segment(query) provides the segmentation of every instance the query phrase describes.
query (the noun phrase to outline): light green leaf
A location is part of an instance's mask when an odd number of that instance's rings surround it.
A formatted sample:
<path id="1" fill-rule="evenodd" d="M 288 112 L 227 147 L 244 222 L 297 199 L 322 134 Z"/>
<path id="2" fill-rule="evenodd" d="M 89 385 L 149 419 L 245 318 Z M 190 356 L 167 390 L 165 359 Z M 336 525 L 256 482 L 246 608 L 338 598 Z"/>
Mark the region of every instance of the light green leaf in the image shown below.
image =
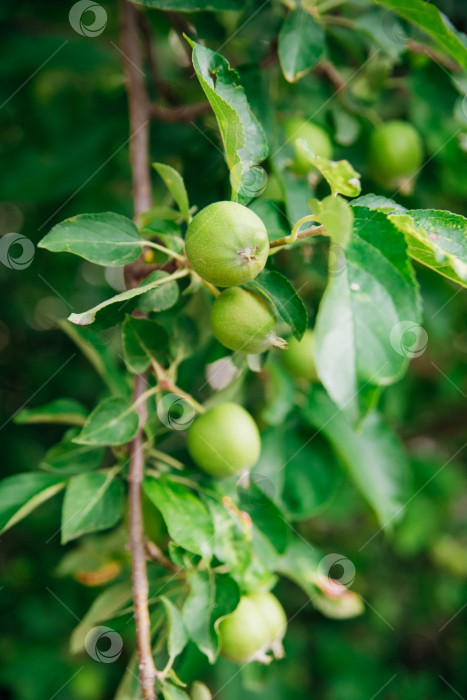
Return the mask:
<path id="1" fill-rule="evenodd" d="M 174 280 L 186 276 L 187 270 L 182 270 L 170 275 L 162 277 L 158 275 L 156 280 L 148 282 L 145 280 L 139 287 L 125 291 L 107 300 L 87 311 L 79 314 L 72 313 L 69 317 L 69 321 L 78 325 L 88 325 L 98 321 L 101 326 L 115 325 L 120 322 L 124 316 L 134 310 L 138 302 L 138 297 L 163 285 L 170 284 Z"/>
<path id="2" fill-rule="evenodd" d="M 418 290 L 409 258 L 404 237 L 384 214 L 361 207 L 354 207 L 354 230 L 346 251 L 335 245 L 331 251 L 334 262 L 331 269 L 327 287 L 321 301 L 315 327 L 315 358 L 319 377 L 336 404 L 345 411 L 352 422 L 356 423 L 367 411 L 374 398 L 374 387 L 387 385 L 399 379 L 407 369 L 410 355 L 393 337 L 407 325 L 417 328 L 420 318 Z"/>
<path id="3" fill-rule="evenodd" d="M 246 4 L 245 0 L 133 0 L 131 1 L 146 7 L 158 9 L 166 11 L 186 12 L 207 11 L 242 10 Z"/>
<path id="4" fill-rule="evenodd" d="M 467 71 L 467 43 L 465 35 L 457 31 L 450 21 L 435 5 L 422 0 L 373 0 L 374 3 L 390 9 L 430 36 L 436 43 L 456 60 Z"/>
<path id="5" fill-rule="evenodd" d="M 7 477 L 0 482 L 0 533 L 5 531 L 25 517 L 41 504 L 65 487 L 66 482 L 59 477 L 37 472 L 28 472 Z"/>
<path id="6" fill-rule="evenodd" d="M 168 282 L 164 283 L 145 293 L 139 297 L 137 305 L 139 310 L 144 313 L 158 312 L 172 307 L 177 301 L 179 297 L 179 289 L 176 281 L 173 280 Z M 168 276 L 167 272 L 156 270 L 147 277 L 141 284 L 146 285 L 155 282 L 165 280 Z"/>
<path id="7" fill-rule="evenodd" d="M 124 359 L 129 370 L 134 373 L 141 373 L 147 370 L 151 364 L 151 360 L 157 358 L 159 353 L 167 348 L 168 340 L 168 335 L 164 328 L 153 321 L 134 317 L 128 316 L 125 321 L 122 327 L 122 342 Z"/>
<path id="8" fill-rule="evenodd" d="M 263 270 L 254 280 L 247 285 L 253 289 L 257 289 L 273 303 L 281 317 L 289 324 L 295 337 L 300 340 L 308 325 L 308 316 L 304 303 L 290 282 L 283 274 L 273 270 Z"/>
<path id="9" fill-rule="evenodd" d="M 117 469 L 112 469 L 105 472 L 100 472 L 81 474 L 72 478 L 69 482 L 65 494 L 62 515 L 62 544 L 77 538 L 86 533 L 107 529 L 115 525 L 121 519 L 123 503 L 123 491 L 121 481 L 116 479 Z"/>
<path id="10" fill-rule="evenodd" d="M 349 242 L 353 227 L 353 212 L 351 207 L 348 202 L 341 197 L 332 195 L 325 198 L 321 201 L 315 199 L 309 200 L 309 204 L 316 221 L 324 226 L 333 243 L 345 248 Z"/>
<path id="11" fill-rule="evenodd" d="M 126 264 L 136 259 L 141 252 L 142 242 L 135 224 L 128 218 L 112 212 L 95 214 L 85 214 L 73 217 L 58 224 L 39 242 L 38 247 L 54 252 L 69 252 L 80 256 L 96 264 L 112 267 L 118 267 Z"/>
<path id="12" fill-rule="evenodd" d="M 190 218 L 188 197 L 182 176 L 176 170 L 170 166 L 162 163 L 153 163 L 153 166 L 164 181 L 167 187 L 171 193 L 176 203 L 186 222 L 188 223 Z"/>
<path id="13" fill-rule="evenodd" d="M 295 82 L 309 72 L 322 56 L 325 48 L 325 36 L 322 26 L 313 18 L 311 14 L 298 6 L 287 18 L 281 28 L 278 38 L 278 51 L 279 59 L 284 76 L 288 82 Z"/>
<path id="14" fill-rule="evenodd" d="M 161 595 L 160 599 L 165 607 L 168 623 L 168 634 L 167 647 L 170 658 L 174 659 L 183 651 L 188 641 L 188 636 L 180 610 L 167 598 Z"/>
<path id="15" fill-rule="evenodd" d="M 445 211 L 427 209 L 429 210 L 410 210 L 403 214 L 397 213 L 390 213 L 390 219 L 400 231 L 404 232 L 408 245 L 408 251 L 410 256 L 422 264 L 467 288 L 467 219 L 460 215 Z"/>
<path id="16" fill-rule="evenodd" d="M 190 700 L 190 695 L 181 688 L 176 685 L 166 682 L 162 688 L 162 692 L 164 700 Z"/>
<path id="17" fill-rule="evenodd" d="M 313 427 L 322 432 L 330 442 L 340 459 L 346 467 L 352 479 L 375 512 L 382 527 L 389 531 L 402 516 L 405 505 L 410 496 L 410 467 L 406 453 L 396 437 L 378 414 L 374 413 L 367 416 L 357 433 L 352 429 L 341 411 L 336 407 L 323 390 L 317 389 L 310 394 L 308 406 L 303 410 L 303 414 Z"/>
<path id="18" fill-rule="evenodd" d="M 331 188 L 332 194 L 340 194 L 351 197 L 355 197 L 359 195 L 361 190 L 360 175 L 347 160 L 336 161 L 332 161 L 315 154 L 308 142 L 304 139 L 297 139 L 295 143 L 297 148 L 323 176 L 326 180 Z"/>
<path id="19" fill-rule="evenodd" d="M 120 445 L 128 443 L 137 433 L 139 425 L 139 418 L 137 413 L 125 399 L 117 397 L 111 397 L 101 401 L 88 418 L 80 434 L 74 439 L 75 443 L 86 445 Z"/>
<path id="20" fill-rule="evenodd" d="M 190 587 L 190 591 L 184 603 L 182 614 L 186 628 L 191 639 L 208 658 L 211 664 L 215 662 L 219 652 L 219 645 L 217 631 L 217 626 L 221 619 L 236 608 L 240 599 L 240 594 L 237 584 L 229 575 L 218 575 L 214 578 L 212 572 L 193 570 L 189 570 L 187 574 L 187 580 Z"/>
<path id="21" fill-rule="evenodd" d="M 78 402 L 71 399 L 56 399 L 41 407 L 30 409 L 22 409 L 14 418 L 14 422 L 18 424 L 52 423 L 82 426 L 86 420 L 87 410 Z"/>
<path id="22" fill-rule="evenodd" d="M 100 466 L 104 455 L 104 449 L 93 447 L 77 445 L 72 440 L 80 432 L 75 428 L 68 430 L 62 440 L 47 451 L 40 465 L 41 469 L 63 476 L 75 475 L 82 472 L 92 471 Z"/>
<path id="23" fill-rule="evenodd" d="M 114 617 L 131 602 L 132 598 L 131 584 L 128 582 L 116 584 L 105 590 L 95 599 L 88 611 L 72 633 L 70 641 L 70 652 L 74 654 L 79 653 L 85 650 L 85 642 L 87 634 L 98 624 Z"/>
<path id="24" fill-rule="evenodd" d="M 351 206 L 364 206 L 372 210 L 377 210 L 387 214 L 392 213 L 406 213 L 406 209 L 391 199 L 381 195 L 370 194 L 366 194 L 355 199 L 351 202 Z"/>
<path id="25" fill-rule="evenodd" d="M 174 542 L 189 551 L 207 558 L 212 556 L 214 529 L 211 517 L 203 503 L 185 486 L 176 481 L 164 476 L 157 479 L 150 478 L 145 480 L 144 485 L 145 492 L 150 499 L 162 513 L 170 535 Z"/>
<path id="26" fill-rule="evenodd" d="M 225 151 L 226 159 L 231 175 L 231 181 L 234 199 L 238 194 L 240 199 L 248 201 L 251 197 L 251 183 L 244 187 L 244 181 L 251 178 L 250 171 L 267 157 L 268 151 L 266 137 L 260 124 L 251 110 L 237 72 L 231 68 L 225 58 L 211 50 L 187 39 L 193 49 L 193 65 L 201 85 L 209 101 L 217 119 Z"/>

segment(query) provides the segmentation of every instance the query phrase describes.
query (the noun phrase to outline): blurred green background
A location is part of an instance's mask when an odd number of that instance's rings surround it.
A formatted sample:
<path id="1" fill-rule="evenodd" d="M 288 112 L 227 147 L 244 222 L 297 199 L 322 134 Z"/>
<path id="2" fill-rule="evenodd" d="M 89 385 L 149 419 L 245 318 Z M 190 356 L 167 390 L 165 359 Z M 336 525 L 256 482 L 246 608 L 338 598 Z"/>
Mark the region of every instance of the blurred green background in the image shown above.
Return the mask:
<path id="1" fill-rule="evenodd" d="M 429 340 L 426 352 L 412 362 L 408 377 L 385 392 L 381 405 L 386 416 L 404 440 L 412 458 L 414 494 L 392 539 L 374 536 L 377 522 L 346 480 L 338 483 L 330 503 L 313 517 L 296 525 L 298 530 L 324 551 L 342 553 L 356 565 L 355 589 L 368 603 L 363 617 L 344 621 L 328 620 L 310 606 L 295 586 L 281 582 L 278 591 L 291 621 L 286 642 L 286 658 L 266 669 L 248 669 L 232 678 L 233 666 L 223 660 L 212 670 L 204 658 L 192 650 L 178 670 L 183 679 L 202 678 L 225 700 L 263 698 L 317 698 L 325 700 L 405 699 L 446 700 L 466 693 L 465 641 L 467 634 L 467 496 L 465 467 L 467 314 L 466 293 L 428 270 L 417 268 L 424 305 L 424 324 Z M 76 213 L 111 210 L 131 216 L 127 105 L 118 45 L 118 21 L 115 3 L 103 2 L 108 18 L 106 30 L 97 37 L 80 36 L 67 22 L 71 3 L 4 0 L 0 9 L 3 76 L 0 89 L 0 131 L 1 169 L 0 233 L 19 232 L 35 243 L 57 222 Z M 266 54 L 284 13 L 279 4 L 250 4 L 250 22 L 235 13 L 185 15 L 182 21 L 212 48 L 218 48 L 241 72 L 252 103 L 270 134 L 277 120 L 294 114 L 309 115 L 331 97 L 318 119 L 334 138 L 337 156 L 348 158 L 363 177 L 363 192 L 380 191 L 367 174 L 364 154 L 372 126 L 366 115 L 372 109 L 384 118 L 408 118 L 422 134 L 428 160 L 412 195 L 399 201 L 410 207 L 445 208 L 467 216 L 467 118 L 462 109 L 462 94 L 441 66 L 420 55 L 403 53 L 375 74 L 365 69 L 347 90 L 352 112 L 332 97 L 334 87 L 314 72 L 294 86 L 285 83 L 276 62 L 259 72 L 255 66 Z M 68 653 L 69 634 L 100 590 L 56 573 L 63 552 L 57 533 L 61 497 L 56 497 L 0 538 L 0 696 L 6 700 L 88 700 L 112 698 L 128 660 L 124 652 L 117 662 L 106 664 Z M 54 319 L 91 307 L 110 290 L 103 269 L 67 255 L 53 256 L 37 250 L 33 263 L 23 271 L 0 266 L 3 289 L 0 326 L 2 476 L 35 469 L 46 450 L 64 432 L 60 427 L 15 425 L 11 417 L 24 405 L 35 406 L 66 394 L 92 408 L 102 388 L 94 371 L 63 333 L 56 328 Z M 229 196 L 228 178 L 213 116 L 209 113 L 188 124 L 154 122 L 151 127 L 151 158 L 166 163 L 182 169 L 191 201 L 200 206 Z M 163 78 L 177 104 L 203 99 L 201 91 L 188 66 L 179 33 L 162 12 L 147 13 Z M 368 52 L 367 40 L 335 25 L 328 37 L 332 61 L 352 71 L 364 62 Z M 306 302 L 313 313 L 325 282 L 325 269 L 311 261 L 302 270 L 311 281 Z M 467 7 L 454 2 L 437 3 L 460 30 L 467 30 Z M 164 201 L 165 194 L 154 173 L 155 201 Z M 366 2 L 356 2 L 342 12 L 366 11 Z M 150 82 L 152 99 L 162 101 L 159 89 Z M 294 267 L 299 260 L 291 255 L 284 263 Z M 103 343 L 112 342 L 111 333 L 103 335 Z M 127 620 L 125 634 L 133 634 Z"/>

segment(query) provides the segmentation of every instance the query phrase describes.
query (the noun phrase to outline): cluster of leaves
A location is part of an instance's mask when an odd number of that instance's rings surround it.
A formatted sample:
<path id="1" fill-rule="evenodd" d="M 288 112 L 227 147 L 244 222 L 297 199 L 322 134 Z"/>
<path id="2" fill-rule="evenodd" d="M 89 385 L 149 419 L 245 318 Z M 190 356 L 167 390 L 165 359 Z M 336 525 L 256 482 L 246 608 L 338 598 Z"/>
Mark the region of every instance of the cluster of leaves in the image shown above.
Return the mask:
<path id="1" fill-rule="evenodd" d="M 400 379 L 408 368 L 408 355 L 394 349 L 393 329 L 406 321 L 417 327 L 421 322 L 421 306 L 411 258 L 465 287 L 466 271 L 466 221 L 462 216 L 439 210 L 404 207 L 382 196 L 366 195 L 348 203 L 344 198 L 360 194 L 357 173 L 345 160 L 335 164 L 309 153 L 310 162 L 327 181 L 333 194 L 316 200 L 309 184 L 294 175 L 287 146 L 268 162 L 286 194 L 276 209 L 266 195 L 251 201 L 251 171 L 268 156 L 266 137 L 239 83 L 240 79 L 221 55 L 192 42 L 194 70 L 218 120 L 234 197 L 263 215 L 272 239 L 284 235 L 305 216 L 326 226 L 334 258 L 315 322 L 317 367 L 322 386 L 305 393 L 287 377 L 276 353 L 267 358 L 235 357 L 235 379 L 206 400 L 243 399 L 248 371 L 266 369 L 268 398 L 258 412 L 263 427 L 263 454 L 247 490 L 229 482 L 215 483 L 201 477 L 188 461 L 182 431 L 171 430 L 158 412 L 164 393 L 154 379 L 148 385 L 147 462 L 145 489 L 149 505 L 163 515 L 160 544 L 178 572 L 166 586 L 166 572 L 156 565 L 150 570 L 157 667 L 169 669 L 163 695 L 169 699 L 187 697 L 171 665 L 191 641 L 213 662 L 218 655 L 217 621 L 235 608 L 241 592 L 274 585 L 277 574 L 293 579 L 325 614 L 345 615 L 320 586 L 318 567 L 322 554 L 295 536 L 288 525 L 316 514 L 334 493 L 341 465 L 376 513 L 382 527 L 393 527 L 410 495 L 408 462 L 400 443 L 375 407 L 381 388 Z M 124 511 L 128 454 L 126 446 L 138 430 L 138 417 L 131 399 L 131 375 L 162 365 L 174 382 L 178 368 L 182 386 L 197 352 L 210 368 L 219 354 L 202 319 L 208 305 L 206 293 L 182 265 L 175 264 L 174 272 L 154 271 L 135 289 L 122 292 L 84 312 L 71 314 L 66 331 L 86 354 L 107 385 L 106 395 L 91 414 L 77 402 L 66 398 L 17 414 L 18 423 L 59 423 L 72 426 L 41 461 L 42 470 L 14 476 L 2 482 L 1 527 L 7 529 L 57 492 L 65 490 L 61 530 L 63 543 L 118 525 Z M 178 208 L 156 207 L 136 223 L 116 213 L 79 215 L 56 225 L 40 244 L 51 251 L 68 251 L 102 267 L 120 267 L 161 246 L 164 259 L 183 255 L 183 229 L 192 214 L 181 175 L 167 165 L 155 164 Z M 127 614 L 131 601 L 128 562 L 117 544 L 109 542 L 89 566 L 86 538 L 65 566 L 67 572 L 97 571 L 116 563 L 108 577 L 118 579 L 98 597 L 72 636 L 72 651 L 82 651 L 87 632 L 100 622 Z M 318 21 L 300 6 L 290 13 L 279 32 L 279 58 L 286 79 L 295 83 L 324 55 L 324 33 Z M 271 260 L 269 269 L 254 282 L 274 304 L 280 316 L 298 338 L 308 324 L 299 297 L 283 274 L 289 250 Z M 463 66 L 465 49 L 434 7 L 423 28 Z M 120 325 L 124 369 L 98 342 L 93 332 Z M 116 697 L 137 697 L 134 659 Z M 192 10 L 193 5 L 150 1 L 143 4 L 165 9 Z M 215 2 L 201 9 L 239 9 L 240 3 Z M 296 38 L 302 31 L 307 50 L 296 51 Z M 191 390 L 205 399 L 206 388 L 192 383 Z M 288 425 L 287 446 L 277 427 Z M 353 599 L 353 615 L 362 609 L 356 595 Z M 149 316 L 145 320 L 131 315 L 135 309 Z M 405 8 L 400 15 L 413 19 Z"/>

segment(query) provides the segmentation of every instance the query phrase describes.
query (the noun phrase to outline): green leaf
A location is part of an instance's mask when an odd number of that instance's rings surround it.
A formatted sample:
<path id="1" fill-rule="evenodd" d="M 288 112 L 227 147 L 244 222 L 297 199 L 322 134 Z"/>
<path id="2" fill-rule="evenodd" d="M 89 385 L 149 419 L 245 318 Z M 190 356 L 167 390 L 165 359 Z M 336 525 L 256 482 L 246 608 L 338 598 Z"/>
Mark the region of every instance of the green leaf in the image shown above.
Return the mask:
<path id="1" fill-rule="evenodd" d="M 399 230 L 404 233 L 407 241 L 409 255 L 422 264 L 467 288 L 467 219 L 460 215 L 445 211 L 427 209 L 429 210 L 410 210 L 403 214 L 395 212 L 389 215 L 391 220 Z"/>
<path id="2" fill-rule="evenodd" d="M 388 8 L 416 26 L 431 37 L 436 43 L 456 60 L 462 68 L 467 69 L 467 44 L 464 33 L 458 32 L 448 19 L 435 5 L 422 0 L 372 0 L 376 4 Z"/>
<path id="3" fill-rule="evenodd" d="M 139 4 L 148 7 L 168 11 L 185 12 L 208 11 L 240 10 L 244 8 L 246 4 L 245 0 L 132 0 L 135 4 Z"/>
<path id="4" fill-rule="evenodd" d="M 68 430 L 62 440 L 47 451 L 40 465 L 41 469 L 54 473 L 61 476 L 70 476 L 85 472 L 91 471 L 99 467 L 102 461 L 104 454 L 104 449 L 93 447 L 76 445 L 72 440 L 80 432 L 75 428 Z"/>
<path id="5" fill-rule="evenodd" d="M 387 385 L 399 379 L 407 369 L 410 357 L 394 339 L 394 334 L 406 324 L 418 328 L 420 314 L 418 292 L 404 237 L 384 214 L 361 207 L 354 207 L 354 231 L 346 251 L 337 246 L 331 251 L 335 260 L 319 309 L 315 327 L 315 358 L 319 376 L 331 397 L 347 414 L 354 424 L 368 411 L 368 402 L 374 399 L 374 387 Z"/>
<path id="6" fill-rule="evenodd" d="M 122 343 L 125 362 L 129 370 L 134 373 L 140 373 L 144 372 L 149 368 L 152 359 L 157 358 L 160 352 L 167 348 L 168 340 L 168 335 L 164 328 L 153 321 L 134 317 L 128 316 L 125 321 L 122 327 Z"/>
<path id="7" fill-rule="evenodd" d="M 128 396 L 131 394 L 131 388 L 126 376 L 117 364 L 115 354 L 110 347 L 106 346 L 102 341 L 102 339 L 89 328 L 81 328 L 72 324 L 67 321 L 63 321 L 59 323 L 61 329 L 76 345 L 94 368 L 113 394 Z"/>
<path id="8" fill-rule="evenodd" d="M 310 163 L 318 170 L 326 180 L 331 188 L 332 194 L 340 194 L 351 197 L 355 197 L 359 195 L 361 190 L 360 175 L 347 160 L 332 161 L 315 154 L 308 142 L 304 139 L 297 139 L 295 143 L 298 150 L 309 159 Z"/>
<path id="9" fill-rule="evenodd" d="M 281 28 L 278 38 L 278 51 L 279 59 L 284 76 L 288 82 L 294 83 L 309 72 L 322 56 L 325 48 L 325 35 L 322 27 L 315 20 L 310 13 L 298 6 L 287 18 Z"/>
<path id="10" fill-rule="evenodd" d="M 190 637 L 204 654 L 208 657 L 210 663 L 214 663 L 218 655 L 219 647 L 217 632 L 217 626 L 222 618 L 236 609 L 240 599 L 240 594 L 237 584 L 229 575 L 218 575 L 214 578 L 212 572 L 192 570 L 187 572 L 187 580 L 190 587 L 190 591 L 185 601 L 182 613 L 184 622 Z"/>
<path id="11" fill-rule="evenodd" d="M 189 206 L 189 201 L 184 182 L 182 176 L 175 169 L 168 165 L 161 163 L 153 163 L 153 166 L 164 181 L 167 187 L 171 193 L 176 203 L 186 222 L 188 223 L 190 219 Z"/>
<path id="12" fill-rule="evenodd" d="M 176 685 L 166 682 L 162 688 L 162 692 L 164 700 L 190 700 L 190 695 L 181 688 Z"/>
<path id="13" fill-rule="evenodd" d="M 183 650 L 188 642 L 188 638 L 181 612 L 179 610 L 168 598 L 161 596 L 160 598 L 165 608 L 168 621 L 168 634 L 167 647 L 170 658 L 175 659 Z"/>
<path id="14" fill-rule="evenodd" d="M 138 297 L 159 287 L 168 284 L 172 284 L 173 280 L 186 276 L 187 272 L 184 269 L 178 272 L 167 276 L 157 275 L 157 279 L 147 282 L 147 279 L 138 287 L 121 293 L 103 302 L 89 310 L 80 314 L 72 313 L 68 320 L 73 323 L 79 325 L 87 325 L 97 322 L 102 326 L 105 327 L 117 324 L 123 319 L 125 315 L 132 312 L 138 302 Z"/>
<path id="15" fill-rule="evenodd" d="M 345 248 L 349 242 L 353 227 L 353 212 L 351 207 L 348 202 L 341 197 L 332 195 L 325 198 L 321 201 L 314 199 L 308 201 L 312 212 L 315 217 L 317 222 L 322 224 L 325 228 L 333 243 Z"/>
<path id="16" fill-rule="evenodd" d="M 105 590 L 95 599 L 88 611 L 78 625 L 73 631 L 70 641 L 70 652 L 74 654 L 79 653 L 85 650 L 85 642 L 87 634 L 98 624 L 112 618 L 130 603 L 132 599 L 132 594 L 130 582 L 116 584 Z"/>
<path id="17" fill-rule="evenodd" d="M 244 181 L 251 178 L 250 171 L 267 157 L 268 151 L 266 137 L 260 123 L 251 111 L 237 71 L 231 69 L 226 59 L 216 52 L 187 39 L 193 49 L 193 64 L 202 88 L 206 95 L 216 116 L 224 147 L 227 162 L 231 175 L 231 181 L 234 199 L 237 195 L 244 200 L 251 199 L 250 184 L 244 186 Z"/>
<path id="18" fill-rule="evenodd" d="M 185 486 L 167 477 L 163 476 L 157 479 L 150 478 L 145 480 L 144 485 L 145 492 L 150 499 L 162 513 L 170 535 L 175 543 L 195 554 L 208 558 L 212 556 L 214 529 L 211 517 L 203 503 Z"/>
<path id="19" fill-rule="evenodd" d="M 143 294 L 138 300 L 138 308 L 141 312 L 146 313 L 158 312 L 172 307 L 177 301 L 179 297 L 179 289 L 176 281 L 172 280 L 157 287 Z M 156 270 L 147 277 L 140 285 L 146 285 L 155 282 L 164 280 L 169 276 L 167 272 Z"/>
<path id="20" fill-rule="evenodd" d="M 310 440 L 310 433 L 302 434 L 289 429 L 286 438 L 283 438 L 286 454 L 281 464 L 285 479 L 282 494 L 282 499 L 287 515 L 292 519 L 301 520 L 309 518 L 319 513 L 335 493 L 340 477 L 340 469 L 334 454 L 327 441 L 317 434 Z"/>
<path id="21" fill-rule="evenodd" d="M 86 445 L 120 445 L 128 443 L 137 433 L 139 425 L 139 418 L 137 413 L 125 399 L 117 397 L 111 397 L 101 401 L 88 418 L 80 434 L 74 439 L 75 443 Z"/>
<path id="22" fill-rule="evenodd" d="M 375 512 L 382 527 L 388 531 L 401 518 L 410 495 L 410 467 L 406 453 L 396 437 L 378 414 L 372 413 L 365 418 L 358 432 L 354 432 L 343 414 L 322 390 L 318 389 L 310 394 L 308 406 L 303 410 L 303 415 L 313 426 L 327 437 L 342 462 L 346 467 L 352 479 Z"/>
<path id="23" fill-rule="evenodd" d="M 41 407 L 30 409 L 22 409 L 14 418 L 14 422 L 18 424 L 53 423 L 82 426 L 86 420 L 87 410 L 78 402 L 71 399 L 56 399 Z"/>
<path id="24" fill-rule="evenodd" d="M 387 214 L 392 213 L 406 213 L 406 209 L 391 199 L 381 195 L 369 194 L 358 197 L 351 202 L 351 206 L 364 206 L 372 210 L 377 210 Z"/>
<path id="25" fill-rule="evenodd" d="M 0 482 L 0 533 L 5 531 L 25 517 L 41 504 L 65 487 L 66 482 L 59 477 L 37 472 L 28 472 L 7 477 Z"/>
<path id="26" fill-rule="evenodd" d="M 239 488 L 240 504 L 240 508 L 250 514 L 254 524 L 270 541 L 278 552 L 282 554 L 285 550 L 288 542 L 289 527 L 279 508 L 260 487 L 262 480 L 253 478 L 247 489 Z"/>
<path id="27" fill-rule="evenodd" d="M 246 286 L 258 290 L 272 302 L 280 315 L 290 326 L 295 337 L 300 340 L 308 325 L 308 316 L 304 303 L 290 282 L 283 274 L 273 270 L 263 270 L 255 279 Z"/>
<path id="28" fill-rule="evenodd" d="M 70 218 L 56 225 L 39 243 L 38 247 L 54 252 L 69 252 L 82 257 L 89 261 L 103 266 L 118 267 L 126 264 L 136 259 L 141 252 L 142 242 L 135 224 L 129 219 L 121 215 L 111 212 L 96 214 L 84 214 Z"/>
<path id="29" fill-rule="evenodd" d="M 123 494 L 122 483 L 116 477 L 117 469 L 112 469 L 105 472 L 100 472 L 81 474 L 72 478 L 69 482 L 65 494 L 62 515 L 62 544 L 79 537 L 84 534 L 110 528 L 120 520 L 122 514 L 123 500 Z"/>

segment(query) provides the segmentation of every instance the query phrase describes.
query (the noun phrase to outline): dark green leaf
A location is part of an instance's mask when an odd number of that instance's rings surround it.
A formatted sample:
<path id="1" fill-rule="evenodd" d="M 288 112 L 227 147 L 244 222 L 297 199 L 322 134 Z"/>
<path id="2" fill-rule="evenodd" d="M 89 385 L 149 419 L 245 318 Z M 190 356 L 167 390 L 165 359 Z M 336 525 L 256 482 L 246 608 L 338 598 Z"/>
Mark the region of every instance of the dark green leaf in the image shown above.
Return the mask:
<path id="1" fill-rule="evenodd" d="M 66 482 L 58 477 L 38 472 L 29 472 L 14 475 L 3 479 L 0 483 L 0 532 L 4 532 L 26 516 L 42 503 L 64 488 Z"/>
<path id="2" fill-rule="evenodd" d="M 300 7 L 291 12 L 281 28 L 278 39 L 278 54 L 283 73 L 288 82 L 296 82 L 308 72 L 319 60 L 323 54 L 325 47 L 325 35 L 323 29 L 312 16 L 311 14 Z"/>
<path id="3" fill-rule="evenodd" d="M 409 496 L 410 468 L 405 452 L 395 435 L 376 413 L 368 414 L 357 433 L 353 430 L 342 413 L 322 390 L 317 389 L 310 395 L 308 407 L 303 411 L 304 417 L 319 431 L 325 435 L 348 470 L 350 476 L 374 510 L 382 527 L 388 530 L 401 518 Z"/>
<path id="4" fill-rule="evenodd" d="M 261 487 L 263 482 L 261 480 L 252 478 L 250 484 L 247 489 L 239 488 L 240 502 L 240 508 L 249 513 L 255 526 L 268 538 L 278 552 L 283 553 L 287 545 L 288 541 L 289 527 L 278 506 L 269 497 Z"/>
<path id="5" fill-rule="evenodd" d="M 46 471 L 59 473 L 56 475 L 65 476 L 75 475 L 83 472 L 92 471 L 100 466 L 104 455 L 104 449 L 96 447 L 82 446 L 78 445 L 72 441 L 79 431 L 73 428 L 68 431 L 60 442 L 48 450 L 41 463 L 40 467 Z"/>
<path id="6" fill-rule="evenodd" d="M 14 418 L 14 422 L 18 424 L 37 423 L 55 423 L 82 426 L 86 420 L 87 412 L 85 408 L 78 402 L 71 399 L 56 399 L 41 407 L 30 409 L 22 409 Z"/>
<path id="7" fill-rule="evenodd" d="M 384 214 L 361 207 L 354 207 L 354 231 L 346 251 L 335 245 L 331 250 L 334 260 L 326 290 L 320 304 L 315 329 L 315 357 L 319 376 L 331 397 L 355 424 L 366 411 L 374 397 L 372 387 L 390 384 L 400 378 L 406 370 L 411 356 L 393 336 L 407 325 L 418 329 L 420 314 L 418 292 L 404 237 Z"/>
<path id="8" fill-rule="evenodd" d="M 237 606 L 240 599 L 240 594 L 237 584 L 229 575 L 219 575 L 215 577 L 211 572 L 191 570 L 187 572 L 187 579 L 190 587 L 190 591 L 183 606 L 183 618 L 190 637 L 213 664 L 219 653 L 219 646 L 217 634 L 217 625 L 221 618 L 233 611 Z"/>
<path id="9" fill-rule="evenodd" d="M 264 270 L 247 286 L 257 289 L 261 292 L 273 303 L 281 317 L 289 324 L 295 337 L 300 340 L 308 325 L 308 317 L 304 303 L 297 293 L 292 285 L 289 281 L 283 274 L 276 271 Z"/>
<path id="10" fill-rule="evenodd" d="M 143 294 L 138 300 L 138 309 L 144 313 L 158 312 L 172 307 L 177 302 L 179 295 L 179 289 L 176 281 L 174 280 L 163 284 Z M 141 284 L 146 285 L 155 282 L 164 280 L 168 277 L 168 273 L 160 270 L 156 270 L 147 277 Z"/>
<path id="11" fill-rule="evenodd" d="M 166 349 L 168 341 L 168 335 L 164 328 L 153 321 L 134 317 L 128 316 L 122 327 L 122 339 L 123 353 L 126 364 L 130 371 L 134 373 L 142 373 L 148 369 L 152 359 L 155 359 L 162 350 Z"/>
<path id="12" fill-rule="evenodd" d="M 170 535 L 174 542 L 189 551 L 207 558 L 211 558 L 214 539 L 214 529 L 211 517 L 203 503 L 185 486 L 167 477 L 163 476 L 157 479 L 150 478 L 145 480 L 144 485 L 145 492 L 150 499 L 162 513 Z"/>
<path id="13" fill-rule="evenodd" d="M 131 584 L 128 582 L 113 585 L 102 592 L 94 601 L 88 611 L 73 632 L 70 641 L 70 651 L 74 654 L 79 653 L 85 650 L 85 642 L 87 634 L 98 624 L 112 618 L 130 603 L 132 598 Z"/>
<path id="14" fill-rule="evenodd" d="M 69 252 L 80 256 L 90 261 L 104 266 L 117 267 L 124 265 L 136 259 L 141 252 L 142 242 L 135 224 L 128 218 L 112 212 L 96 214 L 85 214 L 73 217 L 58 224 L 39 242 L 38 247 L 54 252 Z"/>
<path id="15" fill-rule="evenodd" d="M 139 418 L 137 413 L 125 399 L 112 397 L 103 400 L 89 416 L 81 432 L 73 441 L 79 444 L 90 445 L 119 445 L 128 443 L 137 433 L 139 425 Z"/>
<path id="16" fill-rule="evenodd" d="M 166 184 L 186 222 L 188 223 L 190 218 L 188 197 L 182 176 L 176 170 L 170 166 L 162 163 L 153 163 L 153 166 L 159 174 Z"/>
<path id="17" fill-rule="evenodd" d="M 99 472 L 82 474 L 72 478 L 68 484 L 65 494 L 62 516 L 62 544 L 77 538 L 86 533 L 98 531 L 112 527 L 118 522 L 122 515 L 123 499 L 122 483 L 116 478 L 116 468 L 105 472 Z"/>

